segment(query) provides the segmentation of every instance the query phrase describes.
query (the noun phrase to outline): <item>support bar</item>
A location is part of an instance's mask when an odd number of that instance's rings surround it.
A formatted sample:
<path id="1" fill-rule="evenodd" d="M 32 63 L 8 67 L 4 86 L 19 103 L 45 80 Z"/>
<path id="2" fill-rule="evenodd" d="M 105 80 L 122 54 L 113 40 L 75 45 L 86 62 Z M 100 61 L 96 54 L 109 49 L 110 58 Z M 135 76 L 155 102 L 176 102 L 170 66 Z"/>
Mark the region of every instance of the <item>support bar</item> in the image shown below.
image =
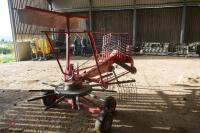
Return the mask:
<path id="1" fill-rule="evenodd" d="M 54 91 L 53 93 L 45 95 L 38 97 L 37 97 L 30 99 L 27 100 L 28 102 L 38 100 L 46 97 L 53 96 L 55 95 Z"/>
<path id="2" fill-rule="evenodd" d="M 45 110 L 46 111 L 54 106 L 63 100 L 64 100 L 65 96 L 60 97 L 57 101 L 56 101 L 52 104 L 46 107 Z"/>

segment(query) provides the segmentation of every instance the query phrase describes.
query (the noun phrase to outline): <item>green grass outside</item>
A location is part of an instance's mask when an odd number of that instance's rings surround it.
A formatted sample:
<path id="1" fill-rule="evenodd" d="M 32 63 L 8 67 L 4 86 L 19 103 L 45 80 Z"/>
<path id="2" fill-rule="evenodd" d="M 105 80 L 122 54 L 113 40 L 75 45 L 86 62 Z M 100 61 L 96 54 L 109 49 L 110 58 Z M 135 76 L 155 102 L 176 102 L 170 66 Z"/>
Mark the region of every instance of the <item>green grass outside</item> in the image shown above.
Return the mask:
<path id="1" fill-rule="evenodd" d="M 0 55 L 0 64 L 5 63 L 9 63 L 15 61 L 14 56 L 14 54 L 8 54 L 4 55 Z"/>
<path id="2" fill-rule="evenodd" d="M 15 61 L 15 58 L 13 50 L 13 44 L 7 43 L 5 44 L 0 44 L 0 64 L 5 63 L 9 63 Z"/>

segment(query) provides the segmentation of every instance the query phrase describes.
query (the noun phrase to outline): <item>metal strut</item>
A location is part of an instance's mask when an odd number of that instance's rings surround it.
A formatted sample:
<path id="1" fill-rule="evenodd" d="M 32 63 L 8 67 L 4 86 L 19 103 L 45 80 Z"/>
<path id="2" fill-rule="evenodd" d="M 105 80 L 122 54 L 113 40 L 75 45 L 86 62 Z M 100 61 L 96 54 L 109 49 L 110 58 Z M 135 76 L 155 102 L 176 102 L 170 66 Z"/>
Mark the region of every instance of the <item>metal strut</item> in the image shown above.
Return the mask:
<path id="1" fill-rule="evenodd" d="M 55 95 L 54 91 L 53 93 L 47 94 L 39 97 L 35 97 L 31 99 L 26 100 L 28 101 L 28 102 L 37 100 L 42 99 L 46 97 L 52 96 L 56 96 Z"/>
<path id="2" fill-rule="evenodd" d="M 45 108 L 45 112 L 46 111 L 54 106 L 60 102 L 64 100 L 65 96 L 60 97 L 57 101 L 56 101 L 50 105 Z"/>

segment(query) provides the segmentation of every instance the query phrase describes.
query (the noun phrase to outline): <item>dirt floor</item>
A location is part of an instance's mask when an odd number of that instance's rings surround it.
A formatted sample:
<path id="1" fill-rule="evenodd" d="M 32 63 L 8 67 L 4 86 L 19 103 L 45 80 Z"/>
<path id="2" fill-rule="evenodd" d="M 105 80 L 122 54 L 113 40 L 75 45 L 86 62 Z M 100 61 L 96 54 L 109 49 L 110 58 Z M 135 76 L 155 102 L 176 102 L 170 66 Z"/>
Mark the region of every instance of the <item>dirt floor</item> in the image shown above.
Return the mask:
<path id="1" fill-rule="evenodd" d="M 106 93 L 105 96 L 112 95 L 116 97 L 118 102 L 117 110 L 114 116 L 114 122 L 111 132 L 114 133 L 176 133 L 200 133 L 200 59 L 196 58 L 157 57 L 135 57 L 135 65 L 138 71 L 135 76 L 130 74 L 121 78 L 120 80 L 136 79 L 137 90 L 133 84 L 128 84 L 120 86 L 112 86 L 119 93 Z M 26 90 L 33 89 L 53 89 L 49 86 L 42 83 L 54 84 L 57 85 L 62 82 L 63 77 L 55 60 L 50 60 L 48 61 L 26 61 L 0 65 L 0 133 L 4 132 L 7 133 L 81 133 L 93 132 L 95 116 L 85 112 L 84 110 L 79 111 L 73 110 L 67 105 L 61 104 L 57 107 L 44 112 L 44 107 L 40 101 L 32 102 L 26 102 L 27 99 L 39 93 L 31 93 Z M 79 64 L 86 61 L 87 58 L 81 58 L 81 60 L 74 58 L 73 62 L 79 62 Z M 124 70 L 118 66 L 115 66 L 117 74 L 118 73 Z M 94 61 L 90 61 L 85 64 L 90 64 Z M 9 129 L 4 128 L 9 126 Z"/>

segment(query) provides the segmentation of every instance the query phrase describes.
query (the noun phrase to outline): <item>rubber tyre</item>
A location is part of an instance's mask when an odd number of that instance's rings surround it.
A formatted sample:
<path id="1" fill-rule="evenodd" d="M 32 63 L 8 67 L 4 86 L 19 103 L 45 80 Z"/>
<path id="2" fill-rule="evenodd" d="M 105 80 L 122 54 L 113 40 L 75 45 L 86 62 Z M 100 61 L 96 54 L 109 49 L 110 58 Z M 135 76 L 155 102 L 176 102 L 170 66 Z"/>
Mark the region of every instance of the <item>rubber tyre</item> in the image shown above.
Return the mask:
<path id="1" fill-rule="evenodd" d="M 56 101 L 56 97 L 54 96 L 48 96 L 50 97 L 46 97 L 42 98 L 42 101 L 45 106 L 49 106 L 55 102 Z M 53 93 L 54 92 L 44 92 L 46 93 L 42 93 L 45 95 Z"/>
<path id="2" fill-rule="evenodd" d="M 95 131 L 98 133 L 109 133 L 110 130 L 112 126 L 113 118 L 112 113 L 107 112 L 103 112 L 103 114 L 102 112 L 96 120 L 95 123 Z"/>
<path id="3" fill-rule="evenodd" d="M 105 111 L 107 112 L 114 113 L 115 112 L 117 103 L 115 98 L 111 96 L 110 96 L 106 98 L 103 106 Z"/>

